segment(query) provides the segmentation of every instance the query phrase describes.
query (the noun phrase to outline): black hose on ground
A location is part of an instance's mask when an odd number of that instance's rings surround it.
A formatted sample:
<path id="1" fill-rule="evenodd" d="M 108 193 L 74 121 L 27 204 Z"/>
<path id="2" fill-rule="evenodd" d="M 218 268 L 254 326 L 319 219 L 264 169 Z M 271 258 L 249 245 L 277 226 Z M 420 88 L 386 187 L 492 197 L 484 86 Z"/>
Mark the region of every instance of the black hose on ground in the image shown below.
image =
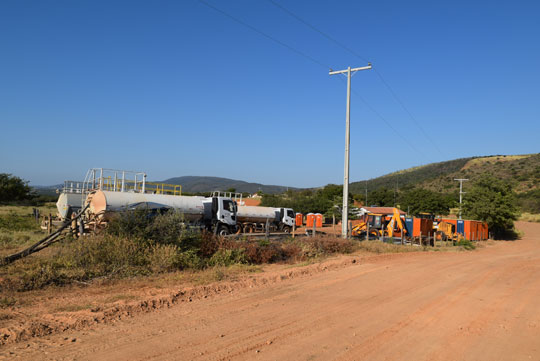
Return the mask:
<path id="1" fill-rule="evenodd" d="M 62 232 L 75 220 L 79 219 L 89 206 L 88 203 L 73 219 L 66 219 L 60 228 L 57 230 L 31 246 L 21 251 L 3 258 L 0 262 L 0 266 L 5 266 L 17 260 L 39 251 L 58 241 L 64 237 L 60 237 Z"/>

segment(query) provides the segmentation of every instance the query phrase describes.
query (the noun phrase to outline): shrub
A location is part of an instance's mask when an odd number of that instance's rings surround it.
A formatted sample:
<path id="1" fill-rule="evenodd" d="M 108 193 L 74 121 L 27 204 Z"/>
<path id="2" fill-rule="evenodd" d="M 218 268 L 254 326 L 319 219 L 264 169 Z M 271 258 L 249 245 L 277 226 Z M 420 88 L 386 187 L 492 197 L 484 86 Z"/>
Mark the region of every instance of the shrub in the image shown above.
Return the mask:
<path id="1" fill-rule="evenodd" d="M 187 250 L 189 251 L 179 252 L 176 257 L 175 264 L 178 269 L 202 269 L 205 265 L 203 259 L 201 259 L 195 250 Z"/>
<path id="2" fill-rule="evenodd" d="M 284 260 L 284 253 L 281 247 L 277 243 L 265 242 L 247 242 L 245 246 L 245 253 L 248 261 L 252 264 L 256 264 L 271 263 L 279 261 Z"/>
<path id="3" fill-rule="evenodd" d="M 463 247 L 466 250 L 473 250 L 476 248 L 475 244 L 474 244 L 469 240 L 461 240 L 457 242 L 456 245 L 459 246 Z"/>
<path id="4" fill-rule="evenodd" d="M 241 249 L 221 249 L 216 252 L 208 261 L 208 266 L 229 266 L 235 264 L 244 264 L 248 263 L 248 261 L 244 249 L 240 248 Z"/>
<path id="5" fill-rule="evenodd" d="M 147 258 L 148 264 L 151 270 L 155 273 L 160 273 L 174 270 L 178 264 L 177 260 L 178 256 L 178 248 L 172 245 L 167 245 L 157 244 L 152 246 L 149 250 Z"/>

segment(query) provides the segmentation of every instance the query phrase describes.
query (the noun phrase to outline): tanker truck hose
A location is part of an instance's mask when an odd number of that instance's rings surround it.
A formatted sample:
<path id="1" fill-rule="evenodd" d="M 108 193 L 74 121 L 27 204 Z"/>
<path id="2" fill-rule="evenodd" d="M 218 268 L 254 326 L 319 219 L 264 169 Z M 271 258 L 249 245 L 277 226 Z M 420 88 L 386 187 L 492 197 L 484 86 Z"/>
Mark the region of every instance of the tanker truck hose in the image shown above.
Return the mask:
<path id="1" fill-rule="evenodd" d="M 61 234 L 73 221 L 79 219 L 84 213 L 89 206 L 88 204 L 73 218 L 65 220 L 61 227 L 57 230 L 31 246 L 21 251 L 3 258 L 0 262 L 0 266 L 5 266 L 17 260 L 25 257 L 31 254 L 35 253 L 64 238 L 66 236 Z"/>

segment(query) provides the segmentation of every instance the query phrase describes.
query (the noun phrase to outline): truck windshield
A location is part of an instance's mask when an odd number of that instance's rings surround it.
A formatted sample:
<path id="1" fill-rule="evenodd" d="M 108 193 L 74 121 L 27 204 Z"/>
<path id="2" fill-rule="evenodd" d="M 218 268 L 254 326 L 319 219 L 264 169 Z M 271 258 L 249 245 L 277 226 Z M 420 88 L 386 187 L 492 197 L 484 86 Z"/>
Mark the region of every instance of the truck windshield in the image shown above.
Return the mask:
<path id="1" fill-rule="evenodd" d="M 292 218 L 296 217 L 294 215 L 294 211 L 292 210 L 287 210 L 287 216 L 291 218 Z"/>
<path id="2" fill-rule="evenodd" d="M 234 202 L 231 200 L 223 200 L 223 206 L 224 210 L 235 213 L 234 212 Z"/>

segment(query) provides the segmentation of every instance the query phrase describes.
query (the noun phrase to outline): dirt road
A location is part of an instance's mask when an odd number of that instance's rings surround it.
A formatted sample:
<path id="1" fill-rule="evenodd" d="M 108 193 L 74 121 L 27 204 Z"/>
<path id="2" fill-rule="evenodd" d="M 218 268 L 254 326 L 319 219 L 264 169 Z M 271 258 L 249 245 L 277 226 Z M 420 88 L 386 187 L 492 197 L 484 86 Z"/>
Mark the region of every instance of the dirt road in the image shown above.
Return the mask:
<path id="1" fill-rule="evenodd" d="M 519 228 L 525 232 L 524 239 L 514 242 L 499 242 L 495 245 L 472 252 L 450 253 L 418 253 L 376 258 L 368 263 L 356 262 L 346 267 L 317 274 L 303 279 L 286 281 L 271 287 L 257 287 L 194 302 L 180 304 L 168 309 L 123 320 L 111 325 L 97 325 L 86 331 L 75 331 L 7 346 L 0 350 L 2 357 L 19 359 L 172 360 L 416 360 L 540 360 L 540 224 L 519 223 Z"/>

